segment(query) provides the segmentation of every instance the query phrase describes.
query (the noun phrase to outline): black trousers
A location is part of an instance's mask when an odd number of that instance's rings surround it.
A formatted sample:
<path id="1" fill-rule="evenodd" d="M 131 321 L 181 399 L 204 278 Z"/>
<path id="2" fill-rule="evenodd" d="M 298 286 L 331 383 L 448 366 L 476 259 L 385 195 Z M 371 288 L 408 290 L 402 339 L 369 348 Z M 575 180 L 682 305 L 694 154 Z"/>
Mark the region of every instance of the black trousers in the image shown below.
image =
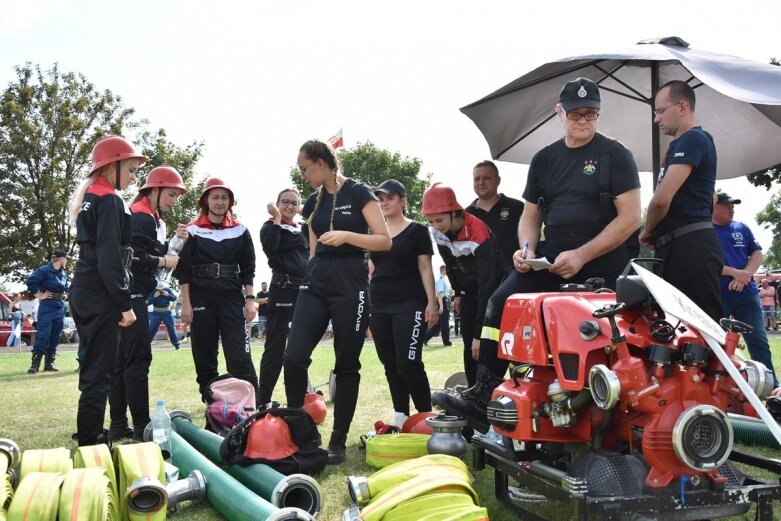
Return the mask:
<path id="1" fill-rule="evenodd" d="M 470 387 L 476 383 L 476 376 L 477 362 L 473 359 L 471 351 L 472 340 L 479 337 L 481 331 L 475 331 L 476 327 L 475 323 L 477 316 L 477 302 L 476 297 L 468 296 L 461 296 L 461 331 L 463 343 L 463 362 L 468 384 Z"/>
<path id="2" fill-rule="evenodd" d="M 450 326 L 449 322 L 450 316 L 450 312 L 449 303 L 447 298 L 443 298 L 443 309 L 441 314 L 440 314 L 438 322 L 427 330 L 424 337 L 424 343 L 428 343 L 431 339 L 438 334 L 440 334 L 444 345 L 448 345 L 451 343 L 449 335 L 450 333 Z"/>
<path id="3" fill-rule="evenodd" d="M 118 323 L 121 318 L 121 312 L 104 291 L 79 287 L 72 287 L 70 293 L 71 310 L 84 351 L 80 364 L 79 381 L 80 395 L 77 414 L 77 441 L 79 446 L 94 445 L 102 432 L 108 394 L 112 384 L 120 339 L 120 330 Z"/>
<path id="4" fill-rule="evenodd" d="M 655 251 L 655 257 L 662 259 L 664 264 L 654 266 L 654 272 L 686 295 L 716 322 L 724 316 L 721 301 L 720 276 L 724 261 L 724 255 L 721 245 L 712 228 L 692 232 L 674 239 Z"/>
<path id="5" fill-rule="evenodd" d="M 134 295 L 131 301 L 132 307 L 137 319 L 129 328 L 121 328 L 120 343 L 113 378 L 113 384 L 109 393 L 111 427 L 122 430 L 128 426 L 126 411 L 129 406 L 134 428 L 137 432 L 142 433 L 144 427 L 150 422 L 148 376 L 152 358 L 151 343 L 149 339 L 149 321 L 146 300 L 143 295 Z"/>
<path id="6" fill-rule="evenodd" d="M 300 288 L 284 358 L 284 375 L 288 407 L 302 407 L 306 393 L 308 378 L 308 368 L 311 363 L 311 354 L 325 332 L 330 319 L 333 327 L 335 360 L 334 367 L 336 389 L 334 399 L 334 431 L 348 433 L 355 412 L 360 382 L 360 355 L 363 347 L 370 309 L 368 287 L 368 272 L 366 261 L 361 257 L 322 257 L 315 256 L 308 265 L 309 286 Z"/>
<path id="7" fill-rule="evenodd" d="M 299 292 L 297 288 L 288 288 L 276 287 L 272 285 L 268 297 L 266 339 L 259 369 L 258 404 L 265 404 L 271 401 L 274 389 L 281 373 L 283 362 L 283 358 L 296 301 Z"/>
<path id="8" fill-rule="evenodd" d="M 431 391 L 422 358 L 423 341 L 422 336 L 426 327 L 424 316 L 425 302 L 412 302 L 390 305 L 381 305 L 374 302 L 372 308 L 370 328 L 378 356 L 384 367 L 393 405 L 395 411 L 410 415 L 410 397 L 418 413 L 431 411 Z"/>
<path id="9" fill-rule="evenodd" d="M 191 328 L 191 342 L 192 354 L 196 370 L 196 379 L 202 396 L 208 384 L 218 375 L 218 361 L 219 341 L 221 340 L 228 374 L 249 382 L 256 390 L 258 386 L 257 377 L 246 337 L 244 310 L 245 299 L 241 292 L 236 290 L 207 290 L 190 286 L 190 298 L 193 310 L 193 318 Z"/>

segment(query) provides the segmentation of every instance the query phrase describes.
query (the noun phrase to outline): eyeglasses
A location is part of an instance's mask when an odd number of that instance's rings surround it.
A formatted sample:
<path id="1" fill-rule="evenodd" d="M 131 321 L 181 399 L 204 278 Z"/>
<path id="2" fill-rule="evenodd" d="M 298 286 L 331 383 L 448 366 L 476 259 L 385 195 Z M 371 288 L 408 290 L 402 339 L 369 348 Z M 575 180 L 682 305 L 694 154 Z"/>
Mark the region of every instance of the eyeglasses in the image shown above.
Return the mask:
<path id="1" fill-rule="evenodd" d="M 566 112 L 566 116 L 569 120 L 577 122 L 582 118 L 588 121 L 592 121 L 596 120 L 599 116 L 599 112 L 595 111 L 590 111 L 585 113 L 573 112 Z"/>
<path id="2" fill-rule="evenodd" d="M 295 200 L 282 199 L 279 201 L 280 205 L 287 205 L 295 207 L 299 207 L 299 201 Z"/>
<path id="3" fill-rule="evenodd" d="M 656 117 L 660 116 L 668 109 L 675 106 L 680 105 L 680 101 L 676 103 L 674 103 L 665 107 L 654 109 L 653 112 L 654 116 Z"/>

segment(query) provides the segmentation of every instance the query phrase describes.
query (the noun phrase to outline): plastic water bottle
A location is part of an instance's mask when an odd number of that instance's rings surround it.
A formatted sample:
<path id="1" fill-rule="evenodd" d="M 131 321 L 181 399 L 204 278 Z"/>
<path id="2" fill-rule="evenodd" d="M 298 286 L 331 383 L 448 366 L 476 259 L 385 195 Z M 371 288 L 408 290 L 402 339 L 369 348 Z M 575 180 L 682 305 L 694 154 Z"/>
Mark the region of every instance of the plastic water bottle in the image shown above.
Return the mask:
<path id="1" fill-rule="evenodd" d="M 166 255 L 174 255 L 178 256 L 182 249 L 185 242 L 184 239 L 175 234 L 170 240 L 168 244 L 168 249 Z M 161 267 L 156 270 L 156 279 L 161 282 L 167 283 L 170 279 L 173 268 L 165 268 Z"/>
<path id="2" fill-rule="evenodd" d="M 499 445 L 503 445 L 503 437 L 495 431 L 492 425 L 491 425 L 485 436 L 487 440 L 488 440 Z"/>
<path id="3" fill-rule="evenodd" d="M 171 420 L 169 415 L 165 408 L 163 400 L 158 400 L 156 409 L 151 419 L 152 439 L 160 448 L 165 460 L 170 460 L 172 455 L 171 434 Z"/>

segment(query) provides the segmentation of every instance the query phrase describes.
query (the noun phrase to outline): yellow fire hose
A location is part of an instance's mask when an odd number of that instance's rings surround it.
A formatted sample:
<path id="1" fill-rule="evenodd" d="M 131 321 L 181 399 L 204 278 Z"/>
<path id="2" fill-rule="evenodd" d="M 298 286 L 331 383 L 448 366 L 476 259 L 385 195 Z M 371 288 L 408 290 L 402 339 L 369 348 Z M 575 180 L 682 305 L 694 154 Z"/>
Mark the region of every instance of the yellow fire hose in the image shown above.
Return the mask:
<path id="1" fill-rule="evenodd" d="M 431 454 L 414 459 L 396 463 L 378 471 L 368 477 L 358 476 L 348 476 L 348 491 L 353 501 L 360 507 L 384 491 L 421 474 L 430 475 L 436 474 L 457 475 L 469 480 L 469 474 L 466 466 L 463 461 L 453 456 L 438 454 Z M 380 437 L 392 435 L 384 435 Z"/>
<path id="2" fill-rule="evenodd" d="M 457 473 L 425 472 L 406 481 L 384 490 L 369 503 L 361 512 L 359 517 L 363 521 L 379 521 L 384 519 L 384 515 L 399 505 L 407 501 L 432 492 L 446 492 L 468 494 L 476 505 L 479 501 L 476 493 L 472 487 L 469 478 Z"/>
<path id="3" fill-rule="evenodd" d="M 126 491 L 123 497 L 118 497 L 119 519 L 126 521 L 164 521 L 166 517 L 166 509 L 168 498 L 165 486 L 165 474 L 164 461 L 159 446 L 152 442 L 120 445 L 114 449 L 114 465 L 118 475 L 118 491 Z"/>
<path id="4" fill-rule="evenodd" d="M 488 512 L 486 508 L 475 505 L 470 497 L 464 494 L 442 493 L 434 493 L 411 500 L 397 506 L 384 515 L 383 521 L 489 521 Z"/>
<path id="5" fill-rule="evenodd" d="M 8 473 L 10 463 L 6 457 L 0 455 L 0 474 L 1 478 L 0 485 L 0 521 L 6 521 L 7 515 L 7 511 L 13 498 L 14 491 L 12 486 L 11 477 Z"/>
<path id="6" fill-rule="evenodd" d="M 73 467 L 79 469 L 84 468 L 99 467 L 104 469 L 110 481 L 115 499 L 119 501 L 116 473 L 114 467 L 112 457 L 107 445 L 102 444 L 79 447 L 74 454 L 73 459 Z"/>
<path id="7" fill-rule="evenodd" d="M 73 466 L 69 451 L 63 447 L 52 449 L 32 449 L 24 451 L 21 459 L 20 482 L 31 472 L 41 472 L 58 473 L 65 475 Z"/>
<path id="8" fill-rule="evenodd" d="M 114 493 L 114 489 L 105 469 L 100 467 L 73 469 L 67 473 L 62 484 L 59 505 L 59 521 L 118 521 L 117 504 Z"/>
<path id="9" fill-rule="evenodd" d="M 60 498 L 60 487 L 64 478 L 62 473 L 29 471 L 21 480 L 8 511 L 8 521 L 57 521 L 57 516 Z"/>
<path id="10" fill-rule="evenodd" d="M 417 458 L 428 454 L 427 443 L 431 436 L 426 434 L 408 433 L 397 433 L 395 434 L 385 434 L 366 439 L 362 439 L 366 449 L 366 463 L 377 468 L 383 468 L 396 462 Z"/>

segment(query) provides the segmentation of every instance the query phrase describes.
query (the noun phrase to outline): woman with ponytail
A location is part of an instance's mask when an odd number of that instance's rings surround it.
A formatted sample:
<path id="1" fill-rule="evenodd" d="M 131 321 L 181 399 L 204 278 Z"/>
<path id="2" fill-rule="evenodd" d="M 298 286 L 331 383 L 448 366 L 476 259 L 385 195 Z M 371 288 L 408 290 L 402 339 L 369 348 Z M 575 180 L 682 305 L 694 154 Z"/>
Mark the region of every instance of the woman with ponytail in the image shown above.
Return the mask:
<path id="1" fill-rule="evenodd" d="M 305 182 L 319 190 L 315 207 L 309 219 L 310 260 L 307 269 L 308 285 L 302 285 L 299 291 L 284 359 L 285 388 L 289 407 L 303 407 L 311 355 L 331 320 L 333 326 L 335 358 L 334 370 L 335 382 L 333 429 L 328 447 L 328 463 L 342 463 L 346 456 L 346 440 L 356 407 L 360 380 L 360 355 L 365 337 L 369 314 L 367 251 L 389 251 L 392 244 L 388 228 L 376 198 L 368 186 L 339 174 L 335 152 L 324 142 L 310 139 L 301 147 L 297 159 L 298 167 Z"/>
<path id="2" fill-rule="evenodd" d="M 135 322 L 136 317 L 131 305 L 131 278 L 129 269 L 133 254 L 131 246 L 131 217 L 129 208 L 117 192 L 126 189 L 133 180 L 138 169 L 146 160 L 129 142 L 118 136 L 109 136 L 97 142 L 92 151 L 92 165 L 88 177 L 78 188 L 71 202 L 71 225 L 76 227 L 76 240 L 79 246 L 79 255 L 70 292 L 71 311 L 84 349 L 79 376 L 79 389 L 81 393 L 78 406 L 76 441 L 82 446 L 108 442 L 103 427 L 106 404 L 116 362 L 121 328 L 127 328 Z"/>

